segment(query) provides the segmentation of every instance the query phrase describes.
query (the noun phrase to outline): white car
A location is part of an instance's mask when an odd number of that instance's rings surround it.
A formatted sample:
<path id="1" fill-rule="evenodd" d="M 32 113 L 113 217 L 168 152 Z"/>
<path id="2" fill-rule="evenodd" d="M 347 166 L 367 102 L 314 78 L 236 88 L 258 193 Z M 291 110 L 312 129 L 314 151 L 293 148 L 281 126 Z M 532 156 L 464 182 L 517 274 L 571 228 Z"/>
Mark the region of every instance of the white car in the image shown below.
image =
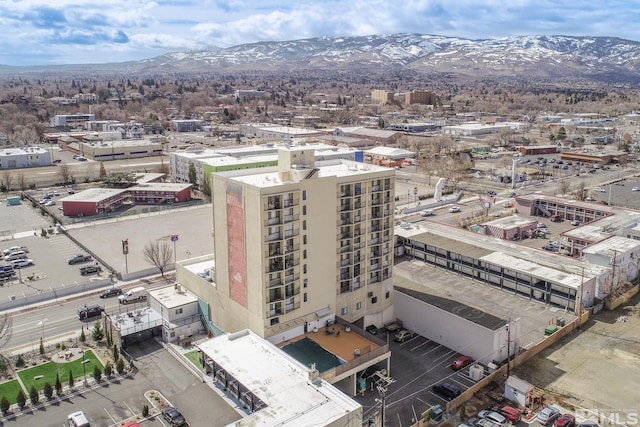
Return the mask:
<path id="1" fill-rule="evenodd" d="M 33 265 L 33 260 L 31 259 L 19 259 L 17 260 L 11 261 L 11 266 L 14 268 L 18 268 L 27 267 Z"/>
<path id="2" fill-rule="evenodd" d="M 44 205 L 46 207 L 52 206 L 56 204 L 56 202 L 52 200 L 47 201 Z"/>
<path id="3" fill-rule="evenodd" d="M 433 216 L 434 215 L 434 211 L 431 209 L 425 209 L 420 212 L 421 217 L 422 216 L 425 217 L 429 216 Z"/>
<path id="4" fill-rule="evenodd" d="M 640 187 L 634 187 L 633 186 L 632 191 L 636 192 L 634 191 L 640 191 Z"/>
<path id="5" fill-rule="evenodd" d="M 606 192 L 606 190 L 600 187 L 596 187 L 595 190 L 597 192 L 602 192 L 602 193 Z"/>
<path id="6" fill-rule="evenodd" d="M 454 213 L 461 212 L 461 210 L 458 206 L 454 206 L 448 209 L 449 214 L 450 213 Z"/>

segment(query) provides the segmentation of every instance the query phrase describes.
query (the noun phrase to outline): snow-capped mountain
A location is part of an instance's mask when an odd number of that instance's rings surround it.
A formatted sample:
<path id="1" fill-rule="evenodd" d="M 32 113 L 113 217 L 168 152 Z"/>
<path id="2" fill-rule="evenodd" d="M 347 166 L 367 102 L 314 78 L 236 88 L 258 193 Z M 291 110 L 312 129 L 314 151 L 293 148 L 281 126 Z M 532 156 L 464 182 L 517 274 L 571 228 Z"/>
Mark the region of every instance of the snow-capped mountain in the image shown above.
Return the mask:
<path id="1" fill-rule="evenodd" d="M 418 72 L 444 72 L 476 77 L 502 76 L 539 78 L 568 77 L 612 81 L 640 81 L 640 42 L 611 37 L 539 36 L 524 36 L 479 40 L 417 34 L 396 34 L 385 36 L 377 35 L 358 37 L 326 37 L 287 41 L 244 44 L 224 49 L 171 53 L 147 60 L 128 64 L 139 71 L 211 71 L 252 70 L 275 71 L 279 70 L 300 71 L 305 69 L 362 70 L 408 69 Z"/>

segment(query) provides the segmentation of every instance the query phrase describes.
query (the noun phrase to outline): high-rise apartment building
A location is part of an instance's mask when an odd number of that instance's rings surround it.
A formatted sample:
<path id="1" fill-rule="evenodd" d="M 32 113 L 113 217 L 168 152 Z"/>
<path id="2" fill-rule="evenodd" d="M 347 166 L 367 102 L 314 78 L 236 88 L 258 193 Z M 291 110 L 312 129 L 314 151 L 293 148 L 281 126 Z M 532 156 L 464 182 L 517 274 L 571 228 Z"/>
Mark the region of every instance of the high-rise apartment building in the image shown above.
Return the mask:
<path id="1" fill-rule="evenodd" d="M 394 100 L 394 93 L 384 90 L 373 90 L 371 95 L 372 103 L 380 105 L 392 104 Z"/>
<path id="2" fill-rule="evenodd" d="M 419 104 L 434 105 L 436 100 L 434 92 L 414 90 L 413 91 L 405 93 L 404 105 Z"/>
<path id="3" fill-rule="evenodd" d="M 305 146 L 286 146 L 278 150 L 278 167 L 213 173 L 212 185 L 215 244 L 215 280 L 206 295 L 199 295 L 211 305 L 211 320 L 225 331 L 232 332 L 247 328 L 265 338 L 287 339 L 320 326 L 327 316 L 338 316 L 363 328 L 371 324 L 380 325 L 393 320 L 392 303 L 394 169 L 345 160 L 315 162 L 313 148 Z"/>

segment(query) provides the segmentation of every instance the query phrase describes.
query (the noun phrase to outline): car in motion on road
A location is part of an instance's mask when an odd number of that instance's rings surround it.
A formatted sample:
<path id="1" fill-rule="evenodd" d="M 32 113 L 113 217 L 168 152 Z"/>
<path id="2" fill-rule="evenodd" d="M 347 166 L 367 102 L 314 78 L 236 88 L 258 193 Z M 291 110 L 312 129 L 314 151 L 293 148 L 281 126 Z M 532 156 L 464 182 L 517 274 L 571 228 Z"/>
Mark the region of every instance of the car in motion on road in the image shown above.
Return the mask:
<path id="1" fill-rule="evenodd" d="M 98 296 L 101 298 L 107 298 L 120 295 L 123 293 L 122 289 L 118 288 L 112 288 L 104 291 Z"/>
<path id="2" fill-rule="evenodd" d="M 634 187 L 633 186 L 632 191 L 636 192 L 634 191 L 640 191 L 640 187 Z"/>
<path id="3" fill-rule="evenodd" d="M 461 211 L 460 207 L 456 206 L 452 206 L 454 207 L 450 207 L 448 210 L 449 213 L 454 213 L 461 212 Z"/>
<path id="4" fill-rule="evenodd" d="M 474 359 L 468 356 L 461 355 L 452 362 L 451 367 L 454 370 L 459 370 L 463 369 L 468 366 L 474 362 Z"/>
<path id="5" fill-rule="evenodd" d="M 433 209 L 425 209 L 421 211 L 420 214 L 422 217 L 433 216 L 434 214 L 434 213 Z"/>
<path id="6" fill-rule="evenodd" d="M 176 408 L 172 407 L 167 407 L 162 410 L 162 416 L 172 427 L 183 426 L 186 422 L 184 417 Z"/>

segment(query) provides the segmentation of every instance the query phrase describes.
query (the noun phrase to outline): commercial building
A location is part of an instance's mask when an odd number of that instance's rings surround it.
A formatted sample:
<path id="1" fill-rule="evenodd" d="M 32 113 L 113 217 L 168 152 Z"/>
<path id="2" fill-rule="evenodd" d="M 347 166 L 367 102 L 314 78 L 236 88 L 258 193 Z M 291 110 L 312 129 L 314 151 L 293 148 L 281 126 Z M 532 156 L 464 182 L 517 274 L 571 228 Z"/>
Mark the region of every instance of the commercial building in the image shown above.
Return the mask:
<path id="1" fill-rule="evenodd" d="M 78 114 L 56 115 L 51 118 L 50 125 L 53 127 L 65 127 L 87 129 L 87 122 L 95 121 L 95 115 L 91 114 L 77 113 Z"/>
<path id="2" fill-rule="evenodd" d="M 363 411 L 362 406 L 319 377 L 319 373 L 313 365 L 310 369 L 249 330 L 242 330 L 235 333 L 222 335 L 197 344 L 197 348 L 202 352 L 206 374 L 214 379 L 214 384 L 219 392 L 232 401 L 244 414 L 242 419 L 227 426 L 242 426 L 255 425 L 292 427 L 303 426 L 362 427 L 363 421 Z"/>
<path id="3" fill-rule="evenodd" d="M 161 316 L 162 320 L 162 337 L 164 342 L 176 343 L 177 342 L 183 344 L 187 341 L 195 334 L 204 331 L 198 304 L 198 298 L 180 286 L 169 286 L 165 287 L 148 290 L 149 307 Z"/>
<path id="4" fill-rule="evenodd" d="M 173 128 L 176 132 L 194 132 L 203 131 L 203 124 L 204 124 L 203 120 L 191 119 L 190 120 L 184 119 L 175 119 L 171 121 Z"/>
<path id="5" fill-rule="evenodd" d="M 52 162 L 50 152 L 38 147 L 21 147 L 2 149 L 0 151 L 0 170 L 16 169 L 45 166 L 50 166 Z"/>
<path id="6" fill-rule="evenodd" d="M 159 143 L 141 139 L 134 139 L 130 140 L 110 141 L 99 141 L 95 142 L 81 141 L 77 143 L 77 149 L 72 143 L 68 146 L 72 152 L 75 151 L 80 155 L 89 159 L 100 161 L 105 161 L 129 159 L 157 156 L 161 156 L 163 152 L 163 146 Z"/>
<path id="7" fill-rule="evenodd" d="M 462 136 L 473 136 L 493 134 L 502 131 L 510 130 L 511 126 L 508 124 L 487 124 L 475 122 L 470 123 L 466 123 L 450 126 L 443 126 L 442 131 L 443 135 Z"/>

